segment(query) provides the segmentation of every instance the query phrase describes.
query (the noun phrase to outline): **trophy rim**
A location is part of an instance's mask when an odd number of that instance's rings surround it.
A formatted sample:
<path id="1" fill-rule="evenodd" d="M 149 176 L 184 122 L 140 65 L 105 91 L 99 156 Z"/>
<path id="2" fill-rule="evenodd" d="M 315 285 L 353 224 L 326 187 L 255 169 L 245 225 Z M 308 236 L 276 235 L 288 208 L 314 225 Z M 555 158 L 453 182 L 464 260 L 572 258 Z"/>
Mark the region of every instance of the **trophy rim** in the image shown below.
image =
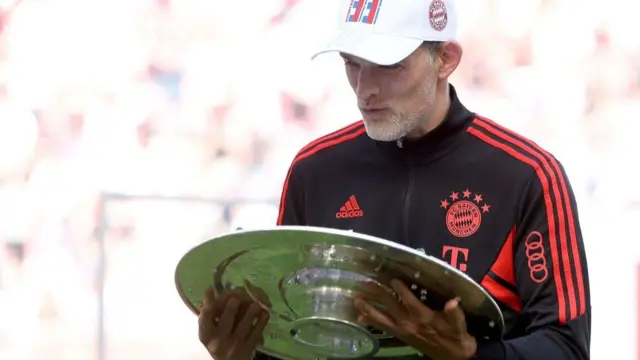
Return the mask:
<path id="1" fill-rule="evenodd" d="M 283 225 L 279 226 L 265 227 L 254 229 L 245 229 L 234 231 L 228 231 L 218 236 L 206 240 L 201 243 L 194 246 L 182 256 L 178 263 L 174 272 L 174 281 L 180 296 L 185 303 L 195 314 L 200 313 L 191 307 L 193 306 L 186 301 L 178 279 L 179 271 L 180 266 L 187 257 L 202 246 L 212 241 L 232 235 L 286 230 L 308 232 L 320 232 L 340 236 L 355 237 L 366 241 L 379 242 L 382 246 L 386 246 L 422 257 L 426 256 L 431 260 L 445 265 L 458 276 L 463 278 L 478 290 L 484 293 L 492 305 L 499 308 L 499 306 L 490 294 L 479 284 L 468 275 L 440 259 L 439 259 L 407 246 L 377 237 L 352 231 L 312 226 L 298 226 Z"/>
<path id="2" fill-rule="evenodd" d="M 407 246 L 381 238 L 353 231 L 313 226 L 285 225 L 228 231 L 193 246 L 185 252 L 177 263 L 174 273 L 174 281 L 178 294 L 183 302 L 192 313 L 199 315 L 203 300 L 195 301 L 187 294 L 192 290 L 180 283 L 180 271 L 185 265 L 192 254 L 202 248 L 215 241 L 226 237 L 275 232 L 283 231 L 288 232 L 315 233 L 369 242 L 378 245 L 386 250 L 390 249 L 419 257 L 445 267 L 447 271 L 452 273 L 466 283 L 469 288 L 482 294 L 489 307 L 497 310 L 491 322 L 504 331 L 504 316 L 496 300 L 478 283 L 465 273 L 438 258 Z M 372 337 L 375 341 L 375 352 L 366 356 L 373 356 L 377 358 L 384 358 L 387 356 L 375 356 L 377 352 L 385 350 L 381 345 L 379 339 Z M 262 346 L 258 346 L 258 350 L 266 354 L 281 357 L 287 355 L 272 351 Z M 318 354 L 314 359 L 329 359 L 333 356 Z M 272 315 L 279 315 L 274 309 L 264 309 Z M 216 294 L 220 293 L 212 281 L 210 285 Z M 341 357 L 345 359 L 353 359 L 356 357 Z M 352 326 L 357 326 L 346 321 L 344 322 Z M 290 325 L 298 320 L 294 320 Z"/>

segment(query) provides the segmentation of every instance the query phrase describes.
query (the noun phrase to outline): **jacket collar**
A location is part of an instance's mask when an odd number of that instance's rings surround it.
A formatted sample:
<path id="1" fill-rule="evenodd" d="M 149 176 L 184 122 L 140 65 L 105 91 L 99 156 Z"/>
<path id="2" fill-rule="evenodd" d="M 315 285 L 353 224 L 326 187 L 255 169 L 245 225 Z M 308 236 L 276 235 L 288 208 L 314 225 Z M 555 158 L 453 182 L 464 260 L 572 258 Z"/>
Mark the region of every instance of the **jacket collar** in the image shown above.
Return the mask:
<path id="1" fill-rule="evenodd" d="M 434 156 L 438 156 L 449 149 L 457 143 L 458 135 L 464 132 L 476 115 L 469 110 L 459 101 L 455 88 L 449 84 L 450 104 L 449 109 L 445 118 L 437 127 L 419 139 L 403 139 L 391 142 L 386 142 L 376 141 L 378 147 L 385 151 L 389 151 L 395 154 L 406 156 L 417 157 L 423 159 L 430 159 Z"/>

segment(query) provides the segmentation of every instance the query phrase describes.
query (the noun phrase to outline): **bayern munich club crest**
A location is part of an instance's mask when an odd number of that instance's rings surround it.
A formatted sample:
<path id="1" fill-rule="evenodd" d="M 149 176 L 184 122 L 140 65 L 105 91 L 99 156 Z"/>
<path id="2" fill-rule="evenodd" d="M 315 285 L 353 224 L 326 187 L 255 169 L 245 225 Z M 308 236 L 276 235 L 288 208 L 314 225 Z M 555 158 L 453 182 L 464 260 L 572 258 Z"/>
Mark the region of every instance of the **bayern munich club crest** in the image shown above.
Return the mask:
<path id="1" fill-rule="evenodd" d="M 448 20 L 448 15 L 446 5 L 444 0 L 433 0 L 429 7 L 429 18 L 430 24 L 433 29 L 437 31 L 442 31 L 446 28 Z"/>
<path id="2" fill-rule="evenodd" d="M 481 225 L 483 214 L 490 212 L 490 205 L 485 202 L 481 194 L 471 192 L 468 188 L 464 191 L 460 192 L 453 192 L 445 199 L 441 201 L 440 207 L 446 210 L 446 225 L 451 234 L 457 237 L 468 237 L 477 232 Z"/>

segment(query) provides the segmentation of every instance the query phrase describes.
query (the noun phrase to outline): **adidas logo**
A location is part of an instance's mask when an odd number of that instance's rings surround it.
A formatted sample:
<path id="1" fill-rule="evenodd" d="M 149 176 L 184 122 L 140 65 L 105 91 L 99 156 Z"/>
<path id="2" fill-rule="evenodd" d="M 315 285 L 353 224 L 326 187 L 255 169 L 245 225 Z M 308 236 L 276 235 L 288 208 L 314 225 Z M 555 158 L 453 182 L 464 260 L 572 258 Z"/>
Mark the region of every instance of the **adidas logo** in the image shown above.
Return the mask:
<path id="1" fill-rule="evenodd" d="M 338 213 L 336 213 L 336 218 L 339 219 L 355 218 L 362 217 L 364 214 L 357 201 L 355 195 L 351 195 L 349 199 L 340 209 Z"/>

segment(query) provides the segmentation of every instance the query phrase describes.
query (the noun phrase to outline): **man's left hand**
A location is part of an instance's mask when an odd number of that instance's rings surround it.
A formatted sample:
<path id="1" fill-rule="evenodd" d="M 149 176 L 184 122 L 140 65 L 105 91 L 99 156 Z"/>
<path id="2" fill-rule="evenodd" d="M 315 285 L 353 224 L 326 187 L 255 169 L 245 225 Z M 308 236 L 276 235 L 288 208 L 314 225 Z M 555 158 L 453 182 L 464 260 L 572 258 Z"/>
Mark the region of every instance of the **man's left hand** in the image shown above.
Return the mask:
<path id="1" fill-rule="evenodd" d="M 477 341 L 467 331 L 465 316 L 457 299 L 450 300 L 446 304 L 443 311 L 434 311 L 418 300 L 402 281 L 392 280 L 391 285 L 398 298 L 381 290 L 374 294 L 375 299 L 383 305 L 386 311 L 382 312 L 360 297 L 355 300 L 355 305 L 361 312 L 359 321 L 383 331 L 395 337 L 413 347 L 434 360 L 470 360 L 475 356 L 477 349 Z"/>

